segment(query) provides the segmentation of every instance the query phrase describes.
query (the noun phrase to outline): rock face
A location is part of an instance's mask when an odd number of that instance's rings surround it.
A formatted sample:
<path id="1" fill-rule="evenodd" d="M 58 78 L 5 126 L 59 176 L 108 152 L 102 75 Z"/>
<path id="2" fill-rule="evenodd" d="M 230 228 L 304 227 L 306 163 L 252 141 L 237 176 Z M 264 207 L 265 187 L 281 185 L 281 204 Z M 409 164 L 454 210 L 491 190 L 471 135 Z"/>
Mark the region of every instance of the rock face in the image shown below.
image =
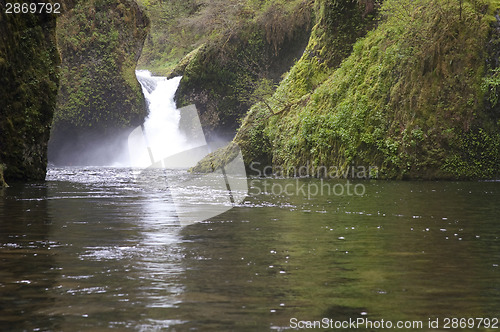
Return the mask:
<path id="1" fill-rule="evenodd" d="M 111 162 L 110 157 L 117 148 L 118 141 L 129 129 L 141 124 L 147 114 L 147 110 L 141 88 L 135 76 L 135 66 L 140 55 L 149 26 L 149 21 L 134 0 L 95 0 L 93 1 L 79 1 L 58 20 L 57 36 L 62 59 L 61 81 L 57 105 L 49 148 L 49 160 L 56 164 L 106 164 Z"/>
<path id="2" fill-rule="evenodd" d="M 241 120 L 253 103 L 249 97 L 256 89 L 260 80 L 265 79 L 278 83 L 282 76 L 302 54 L 307 44 L 311 25 L 312 1 L 295 1 L 296 5 L 292 9 L 284 7 L 279 1 L 273 1 L 267 9 L 260 12 L 258 19 L 247 18 L 246 22 L 234 23 L 234 28 L 224 32 L 187 56 L 174 71 L 175 75 L 183 75 L 176 96 L 177 106 L 182 107 L 191 104 L 196 104 L 205 133 L 209 139 L 215 136 L 232 139 Z"/>
<path id="3" fill-rule="evenodd" d="M 343 171 L 353 166 L 374 167 L 379 178 L 402 179 L 463 179 L 496 178 L 500 177 L 500 121 L 499 102 L 500 83 L 498 23 L 495 17 L 497 2 L 485 1 L 486 6 L 478 6 L 475 1 L 429 0 L 385 0 L 379 11 L 384 14 L 378 24 L 362 39 L 351 38 L 372 25 L 366 23 L 373 8 L 370 1 L 332 1 L 318 0 L 316 4 L 316 20 L 306 52 L 285 77 L 275 93 L 267 102 L 271 107 L 259 102 L 249 112 L 234 140 L 242 149 L 247 167 L 254 161 L 263 166 L 272 166 L 286 174 L 302 167 L 309 175 L 320 176 L 329 175 L 314 173 L 314 169 L 333 169 Z M 195 170 L 203 170 L 208 161 L 224 160 L 234 149 L 232 144 L 203 160 Z"/>
<path id="4" fill-rule="evenodd" d="M 56 14 L 5 14 L 6 1 L 2 0 L 0 18 L 0 163 L 6 166 L 4 173 L 6 180 L 41 180 L 45 178 L 47 162 L 47 145 L 56 102 L 58 87 L 58 68 L 60 61 L 56 43 Z"/>
<path id="5" fill-rule="evenodd" d="M 329 1 L 317 0 L 313 5 L 315 21 L 314 26 L 308 35 L 308 44 L 299 59 L 284 77 L 273 96 L 262 102 L 256 103 L 247 114 L 233 141 L 241 148 L 247 167 L 253 162 L 264 167 L 273 165 L 274 147 L 271 140 L 272 133 L 268 132 L 272 118 L 279 118 L 283 125 L 289 124 L 287 116 L 293 105 L 303 105 L 304 99 L 321 84 L 341 63 L 352 51 L 353 46 L 357 39 L 365 35 L 374 25 L 376 21 L 372 11 L 365 11 L 364 7 L 353 1 L 347 0 L 333 3 Z M 194 171 L 211 171 L 211 167 L 205 167 L 211 165 L 219 166 L 230 155 L 234 154 L 235 146 L 232 142 L 226 147 L 215 152 L 203 160 L 195 167 Z M 294 140 L 293 134 L 290 132 L 290 140 Z"/>

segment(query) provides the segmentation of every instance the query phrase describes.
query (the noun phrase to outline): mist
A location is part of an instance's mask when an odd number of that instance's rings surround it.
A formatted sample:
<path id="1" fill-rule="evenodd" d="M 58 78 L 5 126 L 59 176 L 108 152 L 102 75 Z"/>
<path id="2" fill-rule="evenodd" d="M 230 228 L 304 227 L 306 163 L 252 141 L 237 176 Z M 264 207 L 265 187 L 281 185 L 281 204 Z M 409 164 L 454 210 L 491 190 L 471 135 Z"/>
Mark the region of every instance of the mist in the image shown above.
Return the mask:
<path id="1" fill-rule="evenodd" d="M 154 76 L 148 71 L 142 70 L 136 72 L 137 79 L 141 85 L 148 106 L 148 115 L 141 126 L 112 131 L 105 133 L 94 130 L 90 130 L 76 137 L 73 131 L 56 133 L 60 136 L 71 138 L 64 142 L 57 145 L 49 143 L 49 163 L 58 166 L 89 166 L 146 167 L 164 158 L 189 149 L 207 144 L 194 105 L 189 106 L 182 109 L 177 109 L 174 100 L 175 93 L 182 77 L 169 78 Z M 217 147 L 222 145 L 221 140 L 215 139 Z"/>
<path id="2" fill-rule="evenodd" d="M 127 149 L 127 137 L 134 128 L 126 128 L 128 129 L 116 130 L 110 133 L 88 132 L 84 134 L 75 136 L 72 132 L 64 133 L 67 137 L 71 137 L 71 140 L 55 145 L 49 143 L 48 154 L 48 158 L 49 164 L 59 166 L 127 166 L 130 164 Z"/>

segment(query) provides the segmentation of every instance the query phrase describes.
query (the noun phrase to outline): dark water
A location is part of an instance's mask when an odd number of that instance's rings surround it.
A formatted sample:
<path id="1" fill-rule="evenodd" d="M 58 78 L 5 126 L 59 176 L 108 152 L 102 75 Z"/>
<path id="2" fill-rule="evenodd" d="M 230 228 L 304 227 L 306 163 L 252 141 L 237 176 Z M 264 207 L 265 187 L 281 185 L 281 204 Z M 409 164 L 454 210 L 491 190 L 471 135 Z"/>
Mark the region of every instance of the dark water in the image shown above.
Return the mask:
<path id="1" fill-rule="evenodd" d="M 365 195 L 322 195 L 305 197 L 299 193 L 288 195 L 263 191 L 271 183 L 292 188 L 305 184 L 319 184 L 318 180 L 272 179 L 252 182 L 251 193 L 262 192 L 247 198 L 244 204 L 208 221 L 180 228 L 167 192 L 137 186 L 127 169 L 101 168 L 50 169 L 46 183 L 15 185 L 0 192 L 0 331 L 102 331 L 109 330 L 168 331 L 262 331 L 291 329 L 291 319 L 312 321 L 327 318 L 339 321 L 361 318 L 377 321 L 422 321 L 426 331 L 429 319 L 440 319 L 441 329 L 445 318 L 500 318 L 500 182 L 396 182 L 374 181 L 358 182 L 366 187 Z M 340 180 L 331 180 L 329 184 L 347 184 Z"/>

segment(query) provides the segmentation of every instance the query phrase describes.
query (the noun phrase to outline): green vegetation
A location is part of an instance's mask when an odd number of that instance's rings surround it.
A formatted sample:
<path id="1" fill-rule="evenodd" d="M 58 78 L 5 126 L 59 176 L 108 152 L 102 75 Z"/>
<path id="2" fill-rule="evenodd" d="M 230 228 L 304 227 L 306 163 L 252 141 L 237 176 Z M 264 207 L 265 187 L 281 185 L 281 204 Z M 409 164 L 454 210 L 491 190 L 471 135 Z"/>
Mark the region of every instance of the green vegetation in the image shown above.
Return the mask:
<path id="1" fill-rule="evenodd" d="M 253 161 L 271 164 L 282 169 L 295 169 L 301 166 L 336 166 L 345 168 L 351 165 L 378 166 L 380 176 L 384 178 L 420 178 L 424 179 L 445 178 L 491 178 L 500 176 L 500 115 L 498 101 L 498 31 L 492 27 L 496 22 L 494 14 L 499 4 L 495 1 L 417 0 L 386 0 L 379 10 L 380 22 L 367 36 L 357 41 L 351 51 L 349 41 L 354 41 L 370 23 L 359 4 L 347 1 L 316 1 L 316 22 L 306 52 L 285 77 L 272 97 L 266 101 L 272 106 L 272 111 L 263 103 L 256 104 L 247 116 L 234 141 L 242 148 L 247 165 Z"/>
<path id="2" fill-rule="evenodd" d="M 166 2 L 159 0 L 138 0 L 139 4 L 147 13 L 151 20 L 151 32 L 145 42 L 144 49 L 138 64 L 139 68 L 147 69 L 161 75 L 171 74 L 174 70 L 178 72 L 178 66 L 185 67 L 186 63 L 184 56 L 206 44 L 214 43 L 219 47 L 224 47 L 229 40 L 237 35 L 244 39 L 252 36 L 242 35 L 242 31 L 257 25 L 262 29 L 268 42 L 272 44 L 276 53 L 286 37 L 291 38 L 296 31 L 297 26 L 303 27 L 305 19 L 309 20 L 309 14 L 303 10 L 313 2 L 311 1 L 296 0 L 292 1 L 274 0 L 238 0 L 234 1 L 220 0 L 213 1 L 207 0 L 174 0 Z M 222 54 L 227 51 L 221 50 Z"/>
<path id="3" fill-rule="evenodd" d="M 139 5 L 147 14 L 151 22 L 150 32 L 146 38 L 141 56 L 138 63 L 138 68 L 143 69 L 147 69 L 159 75 L 168 75 L 178 64 L 183 57 L 196 48 L 202 43 L 200 33 L 188 25 L 188 18 L 195 14 L 199 6 L 197 5 L 198 1 L 190 0 L 173 0 L 169 1 L 149 0 L 138 0 Z"/>
<path id="4" fill-rule="evenodd" d="M 78 150 L 87 137 L 99 139 L 140 124 L 146 115 L 144 100 L 134 73 L 136 63 L 159 74 L 184 76 L 175 97 L 179 106 L 195 103 L 205 129 L 229 137 L 241 126 L 232 144 L 208 157 L 195 170 L 209 169 L 228 160 L 240 145 L 247 165 L 254 161 L 284 169 L 324 166 L 346 168 L 353 165 L 377 166 L 381 178 L 458 179 L 500 177 L 500 24 L 494 15 L 500 6 L 499 0 L 238 0 L 234 1 L 220 0 L 138 0 L 139 4 L 151 18 L 152 31 L 146 40 L 144 51 L 139 59 L 150 22 L 132 0 L 67 1 L 66 13 L 58 21 L 58 43 L 63 60 L 58 105 L 53 124 L 51 146 L 55 152 L 67 144 Z M 43 178 L 46 161 L 45 149 L 58 85 L 58 57 L 54 36 L 55 21 L 53 16 L 13 15 L 1 14 L 0 31 L 5 38 L 0 47 L 1 88 L 4 108 L 0 114 L 0 162 L 6 163 L 5 178 Z"/>
<path id="5" fill-rule="evenodd" d="M 41 180 L 45 179 L 47 160 L 47 143 L 50 132 L 50 126 L 55 108 L 58 85 L 58 66 L 60 62 L 59 54 L 56 47 L 56 16 L 45 14 L 5 14 L 3 8 L 0 14 L 0 130 L 0 163 L 7 167 L 0 167 L 0 184 L 4 175 L 7 180 Z"/>
<path id="6" fill-rule="evenodd" d="M 151 33 L 146 42 L 143 54 L 139 62 L 140 68 L 147 68 L 156 73 L 170 76 L 179 75 L 183 76 L 176 95 L 177 105 L 181 107 L 191 104 L 196 104 L 204 128 L 209 136 L 215 132 L 219 135 L 233 137 L 240 121 L 252 104 L 251 95 L 263 80 L 279 82 L 282 74 L 286 72 L 301 55 L 307 43 L 309 35 L 313 1 L 296 0 L 292 1 L 274 0 L 263 1 L 249 0 L 228 1 L 224 0 L 210 1 L 172 1 L 166 2 L 150 0 L 140 2 L 151 17 Z"/>
<path id="7" fill-rule="evenodd" d="M 290 111 L 293 104 L 302 104 L 303 97 L 307 98 L 310 92 L 314 89 L 323 81 L 339 66 L 343 59 L 349 55 L 356 40 L 367 32 L 375 24 L 374 14 L 375 7 L 365 12 L 366 8 L 353 1 L 336 2 L 318 1 L 314 3 L 314 15 L 316 19 L 316 24 L 312 30 L 308 45 L 301 58 L 286 75 L 275 94 L 266 101 L 259 102 L 250 110 L 234 140 L 243 149 L 245 161 L 248 166 L 253 161 L 259 161 L 262 166 L 271 165 L 273 161 L 273 138 L 268 133 L 268 123 L 272 117 L 276 116 L 280 118 Z M 202 163 L 193 170 L 198 171 L 203 170 Z M 222 151 L 218 151 L 214 155 L 220 155 Z"/>
<path id="8" fill-rule="evenodd" d="M 126 0 L 93 0 L 77 2 L 74 7 L 58 19 L 57 36 L 62 59 L 61 87 L 59 91 L 57 110 L 55 114 L 50 146 L 51 158 L 54 162 L 75 162 L 71 160 L 61 160 L 58 154 L 66 146 L 71 146 L 72 150 L 85 148 L 84 144 L 88 137 L 98 137 L 103 138 L 114 135 L 120 130 L 141 124 L 147 113 L 141 88 L 135 76 L 135 67 L 148 31 L 148 21 L 134 1 Z"/>
<path id="9" fill-rule="evenodd" d="M 199 111 L 201 120 L 209 136 L 213 132 L 226 137 L 233 137 L 239 123 L 252 104 L 252 99 L 262 82 L 279 82 L 282 76 L 302 54 L 307 42 L 311 18 L 312 1 L 270 1 L 263 3 L 252 1 L 239 1 L 240 6 L 236 12 L 223 17 L 235 17 L 228 22 L 216 20 L 217 24 L 213 27 L 209 26 L 205 28 L 210 32 L 210 37 L 188 63 L 183 72 L 183 77 L 176 95 L 178 107 L 194 103 Z M 200 14 L 201 22 L 208 21 L 206 12 L 224 13 L 218 8 L 223 7 L 222 0 L 213 4 Z M 273 87 L 272 83 L 267 87 Z"/>

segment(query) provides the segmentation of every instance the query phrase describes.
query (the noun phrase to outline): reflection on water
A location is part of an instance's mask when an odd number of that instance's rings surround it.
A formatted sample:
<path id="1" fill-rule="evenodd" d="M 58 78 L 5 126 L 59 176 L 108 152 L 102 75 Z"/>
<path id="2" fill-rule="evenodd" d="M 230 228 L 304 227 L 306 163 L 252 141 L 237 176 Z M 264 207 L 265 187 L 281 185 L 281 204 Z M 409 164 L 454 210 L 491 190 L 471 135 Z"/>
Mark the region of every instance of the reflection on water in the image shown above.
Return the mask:
<path id="1" fill-rule="evenodd" d="M 94 330 L 252 331 L 285 330 L 290 328 L 290 319 L 318 320 L 324 317 L 339 320 L 367 317 L 372 320 L 421 320 L 427 322 L 429 318 L 460 317 L 500 317 L 500 229 L 499 222 L 500 182 L 362 182 L 366 187 L 365 196 L 329 196 L 305 197 L 268 194 L 256 187 L 262 195 L 249 197 L 243 204 L 213 219 L 183 228 L 179 226 L 168 191 L 135 185 L 127 169 L 99 168 L 61 168 L 50 170 L 47 184 L 14 185 L 0 193 L 0 326 L 6 330 Z M 266 179 L 284 186 L 297 180 Z M 302 183 L 314 183 L 315 179 L 300 179 Z M 258 180 L 251 183 L 257 187 L 263 184 Z"/>

